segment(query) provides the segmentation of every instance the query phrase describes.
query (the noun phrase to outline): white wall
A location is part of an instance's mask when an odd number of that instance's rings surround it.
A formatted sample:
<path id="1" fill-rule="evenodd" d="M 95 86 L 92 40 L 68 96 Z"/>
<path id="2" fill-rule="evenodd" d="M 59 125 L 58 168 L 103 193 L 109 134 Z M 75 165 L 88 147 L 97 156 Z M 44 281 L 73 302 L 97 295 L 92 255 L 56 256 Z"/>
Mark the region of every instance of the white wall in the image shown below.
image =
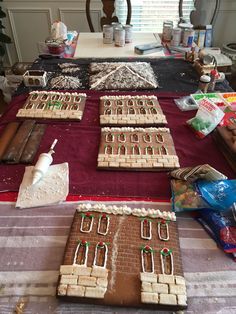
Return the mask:
<path id="1" fill-rule="evenodd" d="M 7 54 L 5 57 L 5 65 L 11 65 L 18 61 L 33 61 L 38 55 L 37 42 L 44 42 L 49 35 L 52 22 L 56 20 L 61 20 L 66 24 L 69 30 L 75 30 L 78 32 L 90 32 L 86 17 L 85 8 L 85 0 L 70 0 L 66 1 L 58 0 L 53 0 L 49 1 L 43 0 L 39 1 L 31 0 L 5 0 L 0 3 L 7 16 L 7 17 L 3 19 L 3 23 L 6 27 L 5 31 L 12 39 L 13 43 L 7 46 Z M 100 31 L 100 19 L 102 12 L 102 4 L 100 0 L 93 0 L 91 3 L 91 14 L 95 30 Z"/>
<path id="2" fill-rule="evenodd" d="M 220 6 L 218 14 L 217 14 L 213 30 L 214 40 L 214 45 L 221 47 L 223 43 L 236 42 L 236 0 L 220 0 Z M 196 10 L 197 8 L 196 14 L 194 14 L 197 23 L 193 24 L 201 24 L 203 25 L 210 24 L 214 10 L 216 1 L 214 0 L 196 0 L 195 2 Z"/>
<path id="3" fill-rule="evenodd" d="M 12 38 L 13 44 L 7 45 L 7 53 L 5 60 L 5 65 L 13 64 L 17 61 L 33 61 L 38 55 L 37 42 L 43 42 L 50 32 L 51 23 L 58 19 L 62 20 L 67 26 L 69 30 L 76 30 L 79 32 L 89 31 L 85 13 L 85 0 L 69 0 L 65 1 L 59 0 L 53 0 L 49 1 L 45 0 L 38 1 L 32 0 L 5 0 L 0 3 L 7 15 L 7 18 L 3 19 L 3 23 L 6 27 L 6 33 Z M 214 32 L 214 45 L 222 45 L 223 43 L 236 42 L 236 0 L 221 0 L 220 12 L 217 17 Z M 215 0 L 196 0 L 197 6 L 201 4 L 201 9 L 199 17 L 205 21 L 205 25 L 209 23 L 214 9 Z M 102 4 L 100 0 L 91 0 L 92 16 L 95 28 L 98 32 L 100 28 L 99 23 L 102 12 Z"/>

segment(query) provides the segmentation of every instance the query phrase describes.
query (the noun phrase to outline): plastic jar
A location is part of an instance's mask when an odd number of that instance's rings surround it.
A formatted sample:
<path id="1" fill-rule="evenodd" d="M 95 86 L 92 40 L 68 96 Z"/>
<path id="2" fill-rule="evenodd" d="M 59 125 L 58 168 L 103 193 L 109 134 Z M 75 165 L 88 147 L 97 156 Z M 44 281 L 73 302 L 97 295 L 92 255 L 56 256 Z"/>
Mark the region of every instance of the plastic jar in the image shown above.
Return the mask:
<path id="1" fill-rule="evenodd" d="M 199 80 L 199 84 L 198 89 L 202 91 L 203 93 L 207 93 L 208 87 L 211 80 L 210 76 L 208 75 L 202 75 Z"/>

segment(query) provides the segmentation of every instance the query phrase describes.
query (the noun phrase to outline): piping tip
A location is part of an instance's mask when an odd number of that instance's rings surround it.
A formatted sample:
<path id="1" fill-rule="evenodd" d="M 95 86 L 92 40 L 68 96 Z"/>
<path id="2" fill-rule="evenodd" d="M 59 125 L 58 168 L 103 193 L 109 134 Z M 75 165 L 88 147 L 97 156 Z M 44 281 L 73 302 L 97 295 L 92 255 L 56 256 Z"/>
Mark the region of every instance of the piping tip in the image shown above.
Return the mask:
<path id="1" fill-rule="evenodd" d="M 36 184 L 41 178 L 43 176 L 39 173 L 34 173 L 32 180 L 32 185 Z"/>

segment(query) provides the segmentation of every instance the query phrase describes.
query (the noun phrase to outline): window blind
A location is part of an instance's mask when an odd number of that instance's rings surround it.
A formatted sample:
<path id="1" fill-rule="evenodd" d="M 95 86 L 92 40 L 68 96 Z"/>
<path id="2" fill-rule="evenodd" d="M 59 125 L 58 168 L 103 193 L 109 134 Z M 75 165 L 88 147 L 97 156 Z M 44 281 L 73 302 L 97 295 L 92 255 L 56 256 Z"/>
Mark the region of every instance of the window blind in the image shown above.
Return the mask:
<path id="1" fill-rule="evenodd" d="M 174 22 L 174 26 L 176 26 L 179 20 L 179 10 L 178 12 L 179 4 L 179 0 L 131 0 L 132 8 L 132 14 L 131 23 L 133 26 L 133 30 L 137 32 L 162 32 L 163 21 L 167 20 L 171 20 Z M 127 15 L 127 7 L 126 0 L 116 0 L 116 14 L 122 24 L 125 24 Z M 183 0 L 183 18 L 187 21 L 189 21 L 190 12 L 194 9 L 194 0 Z"/>

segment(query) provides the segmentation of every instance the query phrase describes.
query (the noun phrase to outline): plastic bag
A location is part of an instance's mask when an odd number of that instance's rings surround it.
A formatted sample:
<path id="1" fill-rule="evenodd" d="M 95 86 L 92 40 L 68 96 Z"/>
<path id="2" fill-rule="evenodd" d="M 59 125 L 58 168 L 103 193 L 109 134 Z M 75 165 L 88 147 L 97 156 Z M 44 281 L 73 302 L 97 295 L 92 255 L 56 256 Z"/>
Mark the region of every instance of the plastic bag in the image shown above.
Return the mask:
<path id="1" fill-rule="evenodd" d="M 172 209 L 174 212 L 191 211 L 199 209 L 206 208 L 207 204 L 204 201 L 199 194 L 196 189 L 195 183 L 191 183 L 186 181 L 178 180 L 171 180 L 172 198 Z"/>
<path id="2" fill-rule="evenodd" d="M 220 109 L 213 103 L 207 99 L 205 97 L 204 99 L 200 101 L 199 108 L 195 117 L 187 121 L 187 124 L 192 128 L 195 133 L 199 138 L 203 138 L 207 135 L 212 132 L 221 121 L 224 116 L 224 112 Z"/>
<path id="3" fill-rule="evenodd" d="M 199 192 L 199 193 L 204 200 L 212 208 L 216 210 L 223 211 L 228 210 L 236 201 L 236 180 L 225 180 L 213 181 L 209 182 L 204 180 L 199 180 L 201 181 L 197 181 L 196 186 Z"/>
<path id="4" fill-rule="evenodd" d="M 56 21 L 52 24 L 51 29 L 51 38 L 54 40 L 67 40 L 67 28 L 65 24 L 63 22 L 59 21 Z"/>
<path id="5" fill-rule="evenodd" d="M 178 108 L 182 111 L 187 111 L 194 110 L 198 109 L 198 105 L 194 102 L 191 96 L 186 96 L 178 99 L 174 99 L 174 101 Z"/>
<path id="6" fill-rule="evenodd" d="M 222 248 L 226 253 L 236 253 L 236 226 L 235 215 L 232 210 L 230 210 L 223 212 L 217 212 L 211 209 L 206 208 L 206 209 L 199 211 L 197 219 L 203 226 L 206 230 L 212 237 Z"/>
<path id="7" fill-rule="evenodd" d="M 194 110 L 198 109 L 198 105 L 193 99 L 191 96 L 185 96 L 183 97 L 178 99 L 174 99 L 174 101 L 178 108 L 182 111 L 187 111 Z M 202 92 L 199 90 L 196 91 L 197 94 L 201 94 Z"/>

